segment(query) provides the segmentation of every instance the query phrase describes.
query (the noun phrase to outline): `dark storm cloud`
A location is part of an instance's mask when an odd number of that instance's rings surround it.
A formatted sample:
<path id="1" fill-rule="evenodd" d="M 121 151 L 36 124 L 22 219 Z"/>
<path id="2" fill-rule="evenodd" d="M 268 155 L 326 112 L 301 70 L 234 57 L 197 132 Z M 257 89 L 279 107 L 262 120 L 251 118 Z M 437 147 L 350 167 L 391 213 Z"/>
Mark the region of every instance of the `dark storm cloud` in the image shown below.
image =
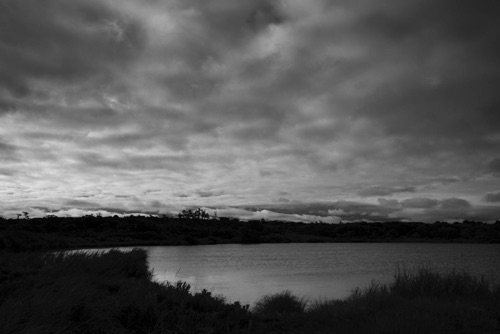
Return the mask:
<path id="1" fill-rule="evenodd" d="M 420 158 L 422 164 L 427 162 L 432 155 L 453 150 L 460 154 L 468 152 L 478 156 L 471 161 L 456 160 L 455 166 L 477 163 L 487 151 L 493 151 L 498 145 L 492 137 L 500 125 L 500 117 L 493 107 L 498 100 L 495 88 L 500 84 L 499 61 L 482 50 L 496 44 L 498 26 L 497 19 L 498 5 L 490 1 L 471 9 L 467 2 L 438 2 L 426 1 L 401 4 L 393 2 L 393 11 L 387 7 L 372 8 L 367 4 L 366 15 L 356 16 L 344 26 L 324 25 L 310 31 L 301 31 L 300 39 L 297 43 L 310 53 L 301 49 L 294 54 L 294 67 L 270 85 L 265 87 L 267 97 L 283 93 L 302 95 L 306 92 L 313 95 L 324 90 L 325 85 L 332 88 L 333 93 L 328 100 L 333 105 L 340 105 L 331 115 L 335 125 L 327 125 L 327 120 L 317 125 L 305 125 L 300 127 L 301 139 L 325 143 L 349 134 L 353 120 L 365 121 L 385 137 L 394 139 L 385 147 L 391 160 L 396 164 L 412 163 L 413 159 Z M 342 50 L 347 40 L 364 46 L 366 54 L 353 57 L 326 57 L 323 62 L 316 62 L 317 44 L 321 44 Z M 347 83 L 351 84 L 359 99 L 349 99 L 334 91 Z M 359 160 L 375 161 L 376 149 L 367 154 L 350 150 L 349 155 L 357 156 Z M 368 134 L 367 141 L 376 144 L 381 134 Z M 300 79 L 290 80 L 291 72 L 306 70 L 296 76 Z M 443 166 L 428 164 L 429 170 Z M 296 90 L 290 84 L 300 85 Z M 314 77 L 314 83 L 307 82 Z"/>
<path id="2" fill-rule="evenodd" d="M 281 171 L 274 169 L 270 170 L 264 169 L 259 169 L 259 175 L 263 177 L 272 177 L 281 175 L 285 175 L 287 174 L 283 171 Z"/>
<path id="3" fill-rule="evenodd" d="M 131 147 L 147 147 L 152 145 L 155 140 L 159 139 L 157 135 L 140 132 L 132 132 L 128 133 L 115 133 L 104 136 L 100 138 L 87 138 L 84 140 L 84 144 L 88 144 L 89 147 L 104 146 L 109 147 L 120 148 L 124 146 Z"/>
<path id="4" fill-rule="evenodd" d="M 439 205 L 441 208 L 445 209 L 464 208 L 468 208 L 472 206 L 470 202 L 466 200 L 459 198 L 447 198 L 439 200 L 430 198 L 422 197 L 416 198 L 411 198 L 403 200 L 400 202 L 404 208 L 427 209 L 434 208 Z M 379 201 L 381 205 L 385 205 L 389 202 L 384 201 L 382 202 Z"/>
<path id="5" fill-rule="evenodd" d="M 496 159 L 491 160 L 488 166 L 489 167 L 489 171 L 495 174 L 500 174 L 500 157 L 498 158 L 494 158 Z"/>
<path id="6" fill-rule="evenodd" d="M 114 195 L 115 198 L 122 199 L 134 198 L 134 196 L 128 195 Z"/>
<path id="7" fill-rule="evenodd" d="M 431 177 L 427 182 L 432 184 L 437 183 L 445 185 L 456 183 L 464 181 L 463 179 L 455 176 L 443 176 L 439 177 Z"/>
<path id="8" fill-rule="evenodd" d="M 15 175 L 19 172 L 17 170 L 9 168 L 0 168 L 0 175 L 5 176 L 6 176 L 10 177 Z"/>
<path id="9" fill-rule="evenodd" d="M 484 200 L 484 201 L 489 202 L 500 202 L 500 192 L 496 193 L 490 193 L 485 195 Z"/>
<path id="10" fill-rule="evenodd" d="M 110 168 L 114 168 L 116 169 L 124 166 L 124 161 L 118 159 L 106 157 L 102 155 L 97 153 L 90 152 L 88 153 L 79 153 L 77 158 L 80 165 L 84 168 L 98 168 L 103 167 Z"/>
<path id="11" fill-rule="evenodd" d="M 429 198 L 420 197 L 418 198 L 412 198 L 406 199 L 402 201 L 401 202 L 402 206 L 408 208 L 421 208 L 423 209 L 435 207 L 438 205 L 438 200 Z"/>
<path id="12" fill-rule="evenodd" d="M 366 197 L 373 196 L 387 196 L 392 195 L 397 193 L 408 192 L 415 192 L 415 188 L 413 187 L 387 187 L 378 186 L 374 187 L 371 187 L 358 191 L 358 195 Z"/>
<path id="13" fill-rule="evenodd" d="M 0 116 L 5 113 L 10 112 L 16 109 L 16 102 L 11 98 L 0 97 Z"/>
<path id="14" fill-rule="evenodd" d="M 223 195 L 224 193 L 220 191 L 205 190 L 205 191 L 200 190 L 195 193 L 199 194 L 197 195 L 203 198 L 212 197 L 216 196 L 215 197 Z"/>
<path id="15" fill-rule="evenodd" d="M 256 8 L 252 11 L 247 19 L 247 23 L 254 29 L 259 30 L 271 24 L 279 24 L 283 22 L 285 18 L 282 12 L 280 12 L 279 3 L 278 1 L 260 1 Z"/>
<path id="16" fill-rule="evenodd" d="M 74 157 L 77 163 L 76 167 L 85 169 L 88 168 L 100 168 L 122 170 L 151 170 L 160 169 L 176 171 L 182 168 L 186 171 L 195 169 L 195 167 L 187 167 L 185 165 L 194 158 L 188 155 L 178 156 L 156 155 L 130 154 L 121 153 L 111 157 L 102 154 L 91 152 L 86 152 L 84 153 L 79 153 Z"/>
<path id="17" fill-rule="evenodd" d="M 43 79 L 57 81 L 69 81 L 96 76 L 105 76 L 116 70 L 123 70 L 124 66 L 138 53 L 144 40 L 144 34 L 139 24 L 111 9 L 101 2 L 93 1 L 71 1 L 51 0 L 42 2 L 31 0 L 24 1 L 4 0 L 0 3 L 0 20 L 2 27 L 0 34 L 0 61 L 3 65 L 0 70 L 0 86 L 15 96 L 25 96 L 31 93 L 36 93 L 31 86 L 31 79 Z"/>
<path id="18" fill-rule="evenodd" d="M 487 135 L 496 132 L 500 124 L 500 114 L 491 105 L 498 105 L 498 96 L 495 91 L 500 82 L 500 48 L 496 42 L 500 37 L 500 25 L 497 18 L 500 13 L 500 5 L 495 1 L 490 0 L 475 4 L 468 1 L 422 1 L 406 6 L 397 6 L 403 10 L 368 14 L 361 26 L 367 29 L 368 36 L 375 36 L 390 43 L 386 53 L 381 51 L 378 56 L 388 56 L 387 61 L 414 61 L 415 67 L 407 67 L 406 73 L 402 73 L 397 83 L 389 82 L 379 88 L 367 99 L 362 112 L 363 117 L 368 117 L 388 132 L 404 136 L 410 135 L 414 138 L 420 137 L 418 141 L 409 141 L 404 144 L 404 149 L 409 149 L 416 154 L 434 151 L 430 144 L 435 145 L 435 149 L 451 146 L 467 149 L 474 147 L 481 147 L 488 144 Z M 423 76 L 426 72 L 429 77 L 428 83 Z"/>
<path id="19" fill-rule="evenodd" d="M 280 197 L 276 199 L 274 199 L 275 204 L 276 203 L 289 203 L 292 201 L 285 197 Z"/>
<path id="20" fill-rule="evenodd" d="M 98 203 L 94 202 L 85 201 L 81 200 L 66 200 L 64 203 L 65 206 L 69 207 L 88 208 L 99 208 L 100 206 Z"/>
<path id="21" fill-rule="evenodd" d="M 290 215 L 312 215 L 320 217 L 337 217 L 345 221 L 358 221 L 362 220 L 371 221 L 396 221 L 405 220 L 431 222 L 438 220 L 454 221 L 466 219 L 472 219 L 490 221 L 497 219 L 500 212 L 500 207 L 474 206 L 469 202 L 463 199 L 457 198 L 449 198 L 441 200 L 421 197 L 423 198 L 410 198 L 402 201 L 401 200 L 378 198 L 379 205 L 369 204 L 352 201 L 342 201 L 318 203 L 289 203 L 285 202 L 275 204 L 243 207 L 244 210 L 259 212 L 257 211 L 268 210 L 272 212 Z"/>
<path id="22" fill-rule="evenodd" d="M 458 208 L 468 208 L 472 206 L 471 203 L 466 200 L 458 198 L 448 198 L 440 201 L 440 203 L 442 207 L 447 209 Z"/>
<path id="23" fill-rule="evenodd" d="M 0 151 L 7 152 L 15 152 L 16 150 L 16 146 L 13 145 L 6 142 L 0 138 Z"/>
<path id="24" fill-rule="evenodd" d="M 38 125 L 43 125 L 52 126 L 57 129 L 76 129 L 80 131 L 104 129 L 113 126 L 119 126 L 127 123 L 130 120 L 114 110 L 103 106 L 97 107 L 68 107 L 62 108 L 59 106 L 47 105 L 33 106 L 29 109 L 33 115 L 26 115 L 24 119 L 38 119 Z M 45 134 L 40 135 L 57 137 L 65 132 L 63 131 L 48 133 L 44 128 Z M 79 133 L 70 133 L 75 137 L 79 136 Z"/>
<path id="25" fill-rule="evenodd" d="M 254 206 L 247 206 L 241 207 L 247 210 L 254 211 L 269 210 L 273 212 L 285 214 L 310 215 L 321 217 L 336 216 L 346 220 L 370 220 L 374 221 L 379 220 L 393 220 L 397 218 L 389 217 L 389 214 L 397 210 L 391 207 L 386 207 L 378 205 L 352 201 L 337 201 L 333 202 L 313 203 L 295 203 L 285 202 L 278 204 L 274 204 Z"/>
<path id="26" fill-rule="evenodd" d="M 282 8 L 282 2 L 274 0 L 244 0 L 237 3 L 230 0 L 224 0 L 208 2 L 200 0 L 184 0 L 180 1 L 175 1 L 171 8 L 186 10 L 194 10 L 200 26 L 205 28 L 209 31 L 224 37 L 219 40 L 232 44 L 237 44 L 245 42 L 244 38 L 249 38 L 259 31 L 273 24 L 280 24 L 284 22 L 286 18 Z"/>
<path id="27" fill-rule="evenodd" d="M 398 200 L 394 199 L 390 199 L 378 198 L 378 203 L 379 201 L 380 206 L 387 207 L 397 207 L 401 206 L 401 205 Z"/>
<path id="28" fill-rule="evenodd" d="M 472 3 L 466 0 L 446 0 L 437 2 L 428 0 L 400 3 L 394 2 L 392 10 L 385 7 L 379 7 L 367 13 L 362 20 L 367 25 L 373 28 L 372 33 L 380 38 L 395 41 L 403 41 L 407 38 L 422 34 L 428 31 L 450 39 L 454 41 L 467 41 L 484 43 L 484 40 L 476 41 L 485 37 L 494 38 L 498 32 L 493 29 L 498 26 L 496 19 L 500 6 L 495 0 L 486 0 L 479 3 Z M 489 45 L 493 54 L 500 51 L 499 46 Z M 486 46 L 479 43 L 475 51 L 482 53 L 480 46 Z"/>
<path id="29" fill-rule="evenodd" d="M 476 205 L 472 205 L 469 201 L 459 198 L 447 198 L 438 200 L 429 198 L 411 198 L 399 202 L 395 200 L 389 200 L 379 199 L 380 206 L 391 207 L 395 210 L 391 214 L 392 217 L 398 216 L 408 220 L 430 222 L 438 220 L 447 221 L 460 221 L 466 219 L 473 219 L 487 221 L 495 220 L 496 215 L 500 212 L 500 210 L 491 207 Z"/>
<path id="30" fill-rule="evenodd" d="M 0 161 L 5 161 L 16 160 L 16 153 L 18 149 L 16 146 L 9 143 L 5 141 L 0 138 Z"/>
<path id="31" fill-rule="evenodd" d="M 206 97 L 218 88 L 219 82 L 204 72 L 206 66 L 212 63 L 218 64 L 232 51 L 245 47 L 254 37 L 269 26 L 282 23 L 285 19 L 280 8 L 280 2 L 271 0 L 248 1 L 248 0 L 236 2 L 228 0 L 214 1 L 210 2 L 195 0 L 187 1 L 173 1 L 168 4 L 167 9 L 187 19 L 179 22 L 178 37 L 167 44 L 158 56 L 162 58 L 166 55 L 188 66 L 190 70 L 175 74 L 157 74 L 158 83 L 165 85 L 178 98 L 196 99 Z"/>
<path id="32" fill-rule="evenodd" d="M 294 107 L 290 105 L 285 101 L 267 100 L 263 99 L 251 91 L 242 96 L 235 96 L 226 100 L 208 101 L 205 102 L 202 110 L 206 113 L 208 110 L 210 116 L 225 123 L 237 123 L 245 125 L 246 123 L 268 121 L 274 126 L 278 126 L 280 123 L 284 123 L 289 116 L 289 111 Z M 264 126 L 266 124 L 259 124 Z M 204 115 L 204 113 L 199 115 Z"/>
<path id="33" fill-rule="evenodd" d="M 162 207 L 163 205 L 160 201 L 156 200 L 150 202 L 150 207 L 155 208 L 157 209 Z"/>
<path id="34" fill-rule="evenodd" d="M 433 208 L 416 213 L 403 212 L 399 213 L 404 216 L 411 217 L 412 220 L 417 221 L 431 222 L 438 221 L 449 221 L 451 222 L 467 220 L 486 221 L 493 222 L 498 219 L 500 212 L 500 207 L 496 206 L 473 206 L 471 207 L 465 207 L 443 208 L 439 207 Z"/>

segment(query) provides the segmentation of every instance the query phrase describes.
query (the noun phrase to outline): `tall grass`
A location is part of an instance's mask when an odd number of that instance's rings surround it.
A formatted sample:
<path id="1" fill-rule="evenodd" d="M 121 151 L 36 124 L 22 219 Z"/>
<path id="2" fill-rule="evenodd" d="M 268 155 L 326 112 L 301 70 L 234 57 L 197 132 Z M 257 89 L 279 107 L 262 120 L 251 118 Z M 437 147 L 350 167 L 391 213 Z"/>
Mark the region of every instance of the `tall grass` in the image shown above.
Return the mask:
<path id="1" fill-rule="evenodd" d="M 113 251 L 106 253 L 38 254 L 11 254 L 2 256 L 0 272 L 0 333 L 203 333 L 218 333 L 245 332 L 249 326 L 250 314 L 247 308 L 236 303 L 228 304 L 221 298 L 216 298 L 206 291 L 192 294 L 187 283 L 168 284 L 159 284 L 151 280 L 152 275 L 147 266 L 147 255 L 145 251 L 136 249 L 128 253 Z"/>
<path id="2" fill-rule="evenodd" d="M 429 264 L 424 264 L 420 266 L 410 269 L 404 267 L 398 266 L 394 277 L 394 282 L 389 286 L 392 292 L 403 296 L 412 298 L 426 296 L 441 298 L 445 298 L 449 297 L 456 298 L 466 298 L 479 299 L 490 296 L 497 289 L 491 276 L 484 275 L 476 276 L 464 270 L 452 269 L 445 272 L 440 272 Z"/>

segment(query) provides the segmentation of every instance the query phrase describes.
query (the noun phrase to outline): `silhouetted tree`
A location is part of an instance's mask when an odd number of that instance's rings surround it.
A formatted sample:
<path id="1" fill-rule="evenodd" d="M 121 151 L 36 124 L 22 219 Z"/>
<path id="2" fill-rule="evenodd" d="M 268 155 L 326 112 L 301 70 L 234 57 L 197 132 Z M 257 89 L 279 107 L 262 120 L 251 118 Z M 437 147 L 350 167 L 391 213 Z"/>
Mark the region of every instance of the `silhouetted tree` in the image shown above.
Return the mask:
<path id="1" fill-rule="evenodd" d="M 210 216 L 204 209 L 198 208 L 197 209 L 193 211 L 192 209 L 184 210 L 178 213 L 178 218 L 201 219 L 208 219 L 211 217 Z"/>

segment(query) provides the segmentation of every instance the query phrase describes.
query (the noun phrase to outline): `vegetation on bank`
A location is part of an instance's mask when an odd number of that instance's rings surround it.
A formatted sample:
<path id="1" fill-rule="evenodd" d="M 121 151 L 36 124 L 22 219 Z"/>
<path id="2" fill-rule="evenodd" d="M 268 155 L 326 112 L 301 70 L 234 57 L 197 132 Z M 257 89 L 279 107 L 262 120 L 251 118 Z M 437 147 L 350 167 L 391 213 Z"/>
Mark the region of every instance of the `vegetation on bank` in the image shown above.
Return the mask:
<path id="1" fill-rule="evenodd" d="M 247 308 L 236 303 L 230 304 L 206 291 L 190 294 L 190 285 L 180 282 L 173 284 L 162 284 L 152 281 L 152 275 L 147 264 L 147 253 L 143 250 L 136 249 L 128 253 L 113 251 L 106 253 L 74 253 L 70 254 L 42 253 L 3 254 L 1 259 L 0 280 L 0 328 L 2 333 L 188 333 L 216 333 L 237 332 L 248 327 L 251 316 Z"/>
<path id="2" fill-rule="evenodd" d="M 0 219 L 0 249 L 16 251 L 73 248 L 142 245 L 184 245 L 234 243 L 273 243 L 296 242 L 480 242 L 495 243 L 500 242 L 500 220 L 493 224 L 470 221 L 450 224 L 443 222 L 437 222 L 432 224 L 397 222 L 374 223 L 358 222 L 340 224 L 314 223 L 299 223 L 275 221 L 241 221 L 229 218 L 209 219 L 198 218 L 194 215 L 190 218 L 167 218 L 136 216 L 122 217 L 110 217 L 88 216 L 76 218 L 49 217 L 45 218 Z"/>
<path id="3" fill-rule="evenodd" d="M 500 329 L 500 286 L 485 277 L 477 277 L 465 272 L 438 273 L 428 266 L 410 270 L 400 269 L 396 271 L 394 281 L 387 285 L 372 283 L 369 287 L 355 290 L 346 300 L 326 300 L 310 301 L 298 297 L 287 291 L 264 297 L 251 308 L 237 303 L 228 303 L 221 297 L 214 296 L 206 291 L 192 293 L 187 283 L 163 284 L 152 281 L 152 275 L 147 265 L 146 251 L 137 249 L 127 253 L 116 251 L 105 253 L 18 253 L 0 252 L 0 327 L 3 333 L 232 333 L 498 333 Z"/>

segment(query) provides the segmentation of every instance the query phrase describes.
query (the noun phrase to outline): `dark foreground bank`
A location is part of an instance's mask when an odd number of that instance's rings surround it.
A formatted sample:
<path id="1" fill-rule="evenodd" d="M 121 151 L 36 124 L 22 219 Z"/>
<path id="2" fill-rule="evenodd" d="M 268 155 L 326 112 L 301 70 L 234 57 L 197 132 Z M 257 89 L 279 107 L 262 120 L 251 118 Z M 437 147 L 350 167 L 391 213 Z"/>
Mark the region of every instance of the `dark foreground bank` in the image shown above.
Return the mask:
<path id="1" fill-rule="evenodd" d="M 437 273 L 429 267 L 396 271 L 394 281 L 388 286 L 374 283 L 368 288 L 355 290 L 347 300 L 328 300 L 310 301 L 296 297 L 288 292 L 264 297 L 251 308 L 237 303 L 226 303 L 223 297 L 214 296 L 205 291 L 192 293 L 186 283 L 162 284 L 152 281 L 152 274 L 147 265 L 146 251 L 137 249 L 128 253 L 118 252 L 84 254 L 0 253 L 0 328 L 2 333 L 498 333 L 500 329 L 500 286 L 486 277 L 476 277 L 464 272 Z"/>

